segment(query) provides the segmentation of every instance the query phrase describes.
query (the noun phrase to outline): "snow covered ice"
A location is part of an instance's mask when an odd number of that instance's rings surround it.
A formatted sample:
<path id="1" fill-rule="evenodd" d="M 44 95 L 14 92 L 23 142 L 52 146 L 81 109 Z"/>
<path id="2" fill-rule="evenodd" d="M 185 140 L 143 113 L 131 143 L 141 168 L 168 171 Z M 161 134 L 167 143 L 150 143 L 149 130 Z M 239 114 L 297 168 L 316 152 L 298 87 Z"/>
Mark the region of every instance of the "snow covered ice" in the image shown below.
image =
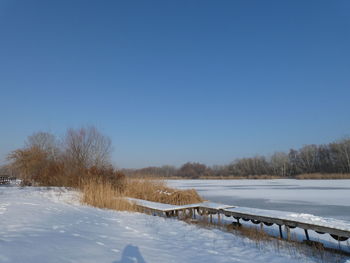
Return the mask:
<path id="1" fill-rule="evenodd" d="M 278 252 L 270 246 L 259 247 L 251 240 L 215 229 L 205 229 L 173 219 L 168 219 L 137 213 L 122 212 L 99 209 L 79 204 L 78 193 L 60 188 L 38 188 L 0 187 L 0 262 L 32 263 L 45 262 L 108 262 L 112 263 L 145 262 L 244 262 L 279 262 L 283 263 L 300 262 L 319 262 L 303 255 L 290 255 L 287 250 L 281 248 Z"/>

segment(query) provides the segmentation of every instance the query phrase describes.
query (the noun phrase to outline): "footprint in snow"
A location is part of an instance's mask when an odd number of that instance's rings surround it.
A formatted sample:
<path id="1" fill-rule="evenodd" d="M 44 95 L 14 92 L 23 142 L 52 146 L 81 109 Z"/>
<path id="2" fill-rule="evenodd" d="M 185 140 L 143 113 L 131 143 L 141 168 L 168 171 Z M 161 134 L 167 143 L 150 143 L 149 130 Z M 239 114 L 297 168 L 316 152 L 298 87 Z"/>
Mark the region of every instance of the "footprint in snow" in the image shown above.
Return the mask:
<path id="1" fill-rule="evenodd" d="M 118 249 L 112 249 L 110 250 L 116 253 L 119 253 L 121 251 Z"/>
<path id="2" fill-rule="evenodd" d="M 101 242 L 97 242 L 95 243 L 101 246 L 105 246 L 105 244 Z"/>
<path id="3" fill-rule="evenodd" d="M 71 234 L 76 237 L 80 237 L 80 234 L 74 233 L 75 234 Z"/>

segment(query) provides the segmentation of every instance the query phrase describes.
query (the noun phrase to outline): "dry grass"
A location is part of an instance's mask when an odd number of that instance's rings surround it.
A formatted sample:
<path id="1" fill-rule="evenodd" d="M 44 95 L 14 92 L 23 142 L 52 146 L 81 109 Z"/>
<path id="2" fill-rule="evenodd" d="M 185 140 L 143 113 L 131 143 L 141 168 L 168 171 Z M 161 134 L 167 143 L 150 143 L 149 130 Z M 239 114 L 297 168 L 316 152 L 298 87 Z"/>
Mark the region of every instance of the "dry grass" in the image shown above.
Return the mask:
<path id="1" fill-rule="evenodd" d="M 350 174 L 328 174 L 315 173 L 311 174 L 304 174 L 298 175 L 294 178 L 299 179 L 350 179 Z"/>
<path id="2" fill-rule="evenodd" d="M 153 175 L 148 178 L 152 177 L 153 179 L 164 180 L 234 180 L 251 179 L 255 180 L 260 179 L 286 179 L 286 177 L 277 176 L 271 175 L 260 175 L 240 176 L 199 176 L 198 178 L 182 177 L 177 176 L 161 177 Z M 147 176 L 143 176 L 144 179 Z"/>
<path id="3" fill-rule="evenodd" d="M 137 210 L 135 205 L 122 198 L 123 197 L 119 191 L 109 182 L 103 181 L 98 178 L 88 178 L 90 179 L 83 180 L 81 184 L 82 197 L 81 202 L 95 207 L 102 208 L 111 209 L 125 211 L 135 211 Z"/>
<path id="4" fill-rule="evenodd" d="M 197 203 L 204 201 L 202 199 L 194 189 L 184 190 L 180 190 L 168 187 L 163 180 L 139 179 L 129 179 L 126 184 L 124 192 L 124 196 L 136 198 L 156 202 L 178 205 L 181 205 Z"/>
<path id="5" fill-rule="evenodd" d="M 316 179 L 320 180 L 337 179 L 350 179 L 350 174 L 329 174 L 314 173 L 310 174 L 302 174 L 294 176 L 286 177 L 271 175 L 262 175 L 240 176 L 199 176 L 201 177 L 195 179 L 191 178 L 181 177 L 168 177 L 162 178 L 160 179 L 171 180 L 195 180 L 199 179 L 206 180 L 248 180 L 246 179 L 255 180 L 276 179 L 297 179 L 301 180 Z"/>
<path id="6" fill-rule="evenodd" d="M 196 191 L 192 189 L 188 190 L 180 190 L 168 187 L 166 185 L 164 181 L 147 179 L 128 179 L 123 182 L 123 188 L 121 189 L 116 187 L 108 181 L 102 180 L 99 178 L 90 178 L 82 181 L 80 188 L 82 192 L 82 202 L 89 205 L 101 208 L 103 208 L 126 211 L 137 211 L 137 207 L 125 199 L 125 197 L 129 197 L 170 204 L 179 205 L 198 203 L 203 201 Z"/>
<path id="7" fill-rule="evenodd" d="M 277 176 L 273 175 L 250 175 L 248 176 L 225 176 L 227 177 L 221 176 L 218 178 L 216 179 L 228 179 L 232 180 L 239 179 L 241 180 L 242 179 L 259 180 L 266 179 L 282 179 L 286 177 Z M 215 177 L 210 177 L 212 178 L 200 178 L 203 179 L 215 179 Z"/>
<path id="8" fill-rule="evenodd" d="M 340 250 L 327 248 L 323 246 L 319 245 L 315 242 L 310 244 L 302 243 L 298 242 L 295 234 L 291 233 L 291 239 L 282 239 L 279 237 L 272 236 L 267 233 L 259 226 L 251 227 L 243 225 L 239 226 L 220 221 L 214 221 L 211 223 L 208 215 L 203 215 L 194 220 L 190 218 L 183 218 L 184 221 L 190 224 L 195 224 L 201 227 L 210 228 L 217 228 L 223 231 L 230 232 L 241 237 L 249 239 L 248 243 L 253 241 L 256 247 L 262 250 L 267 248 L 279 252 L 288 253 L 292 258 L 302 259 L 302 255 L 316 259 L 321 263 L 326 263 L 330 262 L 339 263 L 344 262 L 344 258 L 347 258 L 348 253 Z"/>

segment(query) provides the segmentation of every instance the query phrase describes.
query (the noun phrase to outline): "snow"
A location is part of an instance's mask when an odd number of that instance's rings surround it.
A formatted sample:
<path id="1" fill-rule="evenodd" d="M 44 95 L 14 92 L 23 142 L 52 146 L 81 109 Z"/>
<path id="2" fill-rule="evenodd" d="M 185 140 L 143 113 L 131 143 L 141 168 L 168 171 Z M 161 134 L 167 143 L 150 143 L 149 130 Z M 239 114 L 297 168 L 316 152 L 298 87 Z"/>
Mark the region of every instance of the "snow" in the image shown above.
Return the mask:
<path id="1" fill-rule="evenodd" d="M 138 205 L 146 207 L 151 209 L 165 211 L 169 211 L 181 209 L 196 207 L 198 206 L 198 204 L 184 205 L 179 206 L 177 205 L 173 205 L 162 203 L 158 203 L 145 200 L 138 199 L 132 198 L 128 198 L 128 200 L 137 204 Z"/>
<path id="2" fill-rule="evenodd" d="M 220 209 L 233 208 L 233 206 L 226 205 L 218 203 L 210 202 L 205 202 L 178 206 L 180 205 L 173 205 L 161 203 L 153 202 L 145 200 L 133 198 L 129 198 L 127 199 L 133 202 L 134 202 L 138 205 L 152 209 L 157 210 L 166 211 L 170 211 L 183 209 L 190 208 L 195 208 L 200 206 L 203 207 L 215 209 Z"/>
<path id="3" fill-rule="evenodd" d="M 215 229 L 207 229 L 176 220 L 150 216 L 145 214 L 113 211 L 99 209 L 79 204 L 79 193 L 61 188 L 38 188 L 0 187 L 0 262 L 24 262 L 28 263 L 74 262 L 109 262 L 113 263 L 142 262 L 234 262 L 246 263 L 251 262 L 291 263 L 296 262 L 318 262 L 317 260 L 296 252 L 292 253 L 280 246 L 278 250 L 269 244 L 259 246 L 254 242 L 245 238 Z"/>

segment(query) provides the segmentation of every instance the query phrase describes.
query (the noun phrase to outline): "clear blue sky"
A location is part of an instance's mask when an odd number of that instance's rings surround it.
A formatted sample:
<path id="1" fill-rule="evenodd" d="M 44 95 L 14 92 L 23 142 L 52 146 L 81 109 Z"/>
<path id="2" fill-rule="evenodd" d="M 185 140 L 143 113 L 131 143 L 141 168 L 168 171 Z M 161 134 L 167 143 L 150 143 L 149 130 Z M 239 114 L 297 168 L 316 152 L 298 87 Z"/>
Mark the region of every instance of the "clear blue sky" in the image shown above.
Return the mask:
<path id="1" fill-rule="evenodd" d="M 32 1 L 0 0 L 0 87 L 1 91 L 0 160 L 11 150 L 21 146 L 28 135 L 39 130 L 48 131 L 61 136 L 66 128 L 92 124 L 111 137 L 114 145 L 113 162 L 122 168 L 167 164 L 180 165 L 187 161 L 196 161 L 208 164 L 225 164 L 238 157 L 260 154 L 268 155 L 278 150 L 287 151 L 305 144 L 326 143 L 350 134 L 350 0 L 246 1 L 166 1 Z"/>

